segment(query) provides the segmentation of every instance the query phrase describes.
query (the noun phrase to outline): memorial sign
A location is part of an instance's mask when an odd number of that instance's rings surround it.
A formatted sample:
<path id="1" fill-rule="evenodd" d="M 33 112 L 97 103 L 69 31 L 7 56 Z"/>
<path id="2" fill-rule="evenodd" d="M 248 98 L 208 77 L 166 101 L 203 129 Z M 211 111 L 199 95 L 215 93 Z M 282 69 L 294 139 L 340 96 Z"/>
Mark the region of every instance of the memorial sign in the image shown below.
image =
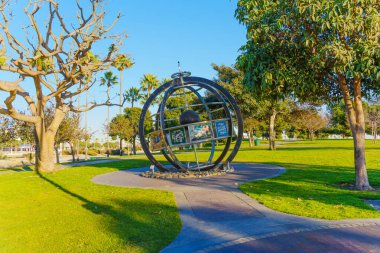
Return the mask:
<path id="1" fill-rule="evenodd" d="M 216 121 L 215 124 L 216 132 L 216 136 L 217 138 L 228 137 L 228 131 L 227 122 L 225 121 Z"/>
<path id="2" fill-rule="evenodd" d="M 203 124 L 190 125 L 189 127 L 189 131 L 190 141 L 193 142 L 202 140 L 207 139 L 209 139 L 213 137 L 212 134 L 211 123 L 201 123 Z"/>
<path id="3" fill-rule="evenodd" d="M 169 135 L 171 144 L 174 145 L 185 144 L 187 142 L 186 139 L 185 129 L 184 128 L 180 128 L 178 129 L 177 129 L 169 131 Z"/>

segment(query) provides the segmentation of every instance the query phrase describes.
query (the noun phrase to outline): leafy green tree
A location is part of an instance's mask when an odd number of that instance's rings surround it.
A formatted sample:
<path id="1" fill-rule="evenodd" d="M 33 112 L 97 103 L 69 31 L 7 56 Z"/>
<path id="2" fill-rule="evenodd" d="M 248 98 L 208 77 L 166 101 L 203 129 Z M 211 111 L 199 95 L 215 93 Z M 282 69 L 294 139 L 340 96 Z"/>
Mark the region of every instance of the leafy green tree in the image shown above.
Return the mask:
<path id="1" fill-rule="evenodd" d="M 15 123 L 16 123 L 17 135 L 21 140 L 24 144 L 25 143 L 29 144 L 30 150 L 31 151 L 32 151 L 33 147 L 35 148 L 36 141 L 35 136 L 35 128 L 33 124 L 29 123 L 30 122 L 16 120 Z M 29 162 L 32 163 L 33 157 L 33 156 L 32 152 L 30 152 L 28 155 Z"/>
<path id="2" fill-rule="evenodd" d="M 345 106 L 343 100 L 341 100 L 337 103 L 329 103 L 327 109 L 329 113 L 330 120 L 329 121 L 328 129 L 327 129 L 329 133 L 342 135 L 344 137 L 342 138 L 349 137 L 352 135 L 347 117 L 347 114 L 345 110 Z"/>
<path id="3" fill-rule="evenodd" d="M 228 90 L 230 94 L 234 97 L 238 104 L 243 116 L 243 118 L 248 117 L 254 117 L 258 105 L 256 100 L 246 86 L 243 85 L 243 80 L 244 74 L 233 66 L 233 67 L 222 65 L 212 64 L 213 69 L 217 72 L 217 77 L 213 80 Z"/>
<path id="4" fill-rule="evenodd" d="M 247 27 L 247 44 L 243 46 L 239 64 L 244 70 L 247 83 L 270 94 L 279 90 L 284 94 L 294 94 L 300 99 L 318 99 L 325 98 L 330 99 L 339 96 L 343 98 L 354 142 L 354 151 L 356 178 L 356 189 L 361 190 L 372 189 L 368 180 L 365 157 L 365 121 L 362 98 L 378 92 L 380 88 L 378 84 L 380 76 L 379 59 L 379 39 L 380 33 L 379 18 L 380 2 L 375 0 L 341 1 L 317 1 L 312 3 L 308 0 L 293 1 L 239 0 L 235 14 L 237 19 Z"/>
<path id="5" fill-rule="evenodd" d="M 249 147 L 252 147 L 253 145 L 253 137 L 255 134 L 257 138 L 257 136 L 261 127 L 262 127 L 262 122 L 254 118 L 250 117 L 245 117 L 244 120 L 244 131 L 246 131 L 248 135 L 249 143 Z"/>
<path id="6" fill-rule="evenodd" d="M 230 67 L 222 65 L 211 64 L 216 72 L 217 70 L 217 78 L 214 80 L 227 89 L 236 100 L 242 112 L 243 118 L 250 117 L 254 117 L 262 122 L 267 122 L 269 133 L 269 150 L 275 150 L 276 148 L 275 144 L 276 134 L 275 128 L 278 115 L 283 115 L 289 112 L 288 106 L 289 102 L 279 91 L 268 94 L 258 92 L 244 83 L 244 72 L 234 67 Z"/>
<path id="7" fill-rule="evenodd" d="M 15 121 L 11 118 L 0 115 L 0 133 L 1 131 L 0 140 L 0 144 L 5 145 L 9 145 L 16 139 L 17 135 L 17 129 L 15 123 Z"/>
<path id="8" fill-rule="evenodd" d="M 276 130 L 279 129 L 281 130 L 284 125 L 284 118 L 286 118 L 290 112 L 290 106 L 292 102 L 290 99 L 280 100 L 272 99 L 274 100 L 266 99 L 259 100 L 257 113 L 258 117 L 261 121 L 267 122 L 268 128 L 267 127 L 269 142 L 269 150 L 276 150 Z"/>
<path id="9" fill-rule="evenodd" d="M 131 107 L 133 108 L 134 107 L 134 103 L 139 101 L 142 97 L 141 90 L 135 87 L 131 87 L 131 88 L 127 90 L 124 94 L 124 96 L 125 100 L 131 103 Z"/>
<path id="10" fill-rule="evenodd" d="M 120 142 L 119 145 L 120 155 L 122 155 L 122 149 L 123 151 L 122 142 L 124 140 L 128 141 L 132 136 L 133 134 L 133 128 L 130 120 L 124 115 L 118 115 L 112 119 L 109 126 L 109 135 L 113 137 L 118 137 Z"/>
<path id="11" fill-rule="evenodd" d="M 17 127 L 17 134 L 19 138 L 20 138 L 22 142 L 30 144 L 30 146 L 31 146 L 35 144 L 35 133 L 34 126 L 31 124 L 27 122 L 21 121 L 16 121 Z"/>
<path id="12" fill-rule="evenodd" d="M 133 154 L 136 154 L 136 139 L 139 133 L 139 122 L 140 116 L 142 112 L 142 108 L 134 107 L 130 107 L 132 108 L 124 108 L 125 116 L 129 121 L 131 126 L 132 132 L 131 136 L 132 142 Z M 151 115 L 149 111 L 147 111 L 145 122 L 144 129 L 148 132 L 152 129 L 153 123 Z"/>
<path id="13" fill-rule="evenodd" d="M 80 159 L 75 157 L 75 154 L 78 153 L 75 147 L 74 143 L 84 138 L 86 133 L 85 134 L 85 130 L 81 127 L 80 122 L 80 114 L 71 113 L 66 115 L 58 129 L 55 139 L 55 143 L 56 159 L 57 163 L 59 163 L 59 152 L 58 148 L 61 143 L 68 143 L 70 147 L 71 151 L 72 159 L 73 162 Z"/>

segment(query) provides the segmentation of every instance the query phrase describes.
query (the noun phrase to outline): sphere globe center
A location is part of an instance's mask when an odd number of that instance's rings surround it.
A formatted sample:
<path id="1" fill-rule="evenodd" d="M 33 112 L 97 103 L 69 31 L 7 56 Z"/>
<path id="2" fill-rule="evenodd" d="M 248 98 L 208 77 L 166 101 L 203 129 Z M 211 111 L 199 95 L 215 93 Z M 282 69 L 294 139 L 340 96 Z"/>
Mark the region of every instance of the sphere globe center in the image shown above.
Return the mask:
<path id="1" fill-rule="evenodd" d="M 187 110 L 183 112 L 182 113 L 179 118 L 179 120 L 181 124 L 182 125 L 194 123 L 200 122 L 200 118 L 198 113 L 193 110 Z"/>

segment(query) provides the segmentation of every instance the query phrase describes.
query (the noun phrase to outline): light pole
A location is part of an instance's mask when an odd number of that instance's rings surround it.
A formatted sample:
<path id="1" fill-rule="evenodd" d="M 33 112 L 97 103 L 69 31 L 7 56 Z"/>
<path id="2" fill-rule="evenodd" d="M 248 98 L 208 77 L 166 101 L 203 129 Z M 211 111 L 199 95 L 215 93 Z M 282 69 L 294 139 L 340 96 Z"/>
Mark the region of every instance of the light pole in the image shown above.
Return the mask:
<path id="1" fill-rule="evenodd" d="M 87 127 L 87 113 L 89 112 L 85 111 L 85 160 L 88 160 L 88 139 L 89 137 Z M 86 92 L 86 109 L 88 105 L 88 89 Z"/>

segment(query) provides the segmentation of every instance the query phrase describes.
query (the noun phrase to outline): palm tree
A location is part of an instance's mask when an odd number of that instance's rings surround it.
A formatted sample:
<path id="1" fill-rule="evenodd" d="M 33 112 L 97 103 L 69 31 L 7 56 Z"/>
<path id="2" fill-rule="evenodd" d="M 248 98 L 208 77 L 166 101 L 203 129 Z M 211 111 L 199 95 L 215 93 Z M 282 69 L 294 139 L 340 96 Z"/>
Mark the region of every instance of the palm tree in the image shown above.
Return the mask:
<path id="1" fill-rule="evenodd" d="M 142 90 L 147 92 L 147 97 L 149 97 L 152 90 L 153 90 L 159 86 L 160 86 L 161 83 L 160 82 L 156 76 L 150 73 L 146 74 L 145 73 L 141 79 L 140 79 Z"/>
<path id="2" fill-rule="evenodd" d="M 125 54 L 120 54 L 116 59 L 112 65 L 120 72 L 120 94 L 119 92 L 120 100 L 120 114 L 122 114 L 122 85 L 123 75 L 123 71 L 128 68 L 131 68 L 134 64 L 133 60 Z"/>
<path id="3" fill-rule="evenodd" d="M 134 107 L 134 103 L 138 101 L 142 98 L 141 90 L 135 87 L 132 87 L 126 91 L 124 95 L 125 99 L 129 102 L 131 103 L 131 107 L 133 108 Z"/>
<path id="4" fill-rule="evenodd" d="M 115 85 L 117 84 L 117 76 L 116 76 L 110 71 L 109 71 L 104 74 L 104 77 L 101 78 L 101 84 L 102 86 L 105 85 L 107 86 L 107 103 L 110 103 L 110 88 Z M 110 115 L 110 110 L 108 105 L 107 107 L 107 125 L 109 125 Z M 109 153 L 109 148 L 108 133 L 107 135 L 107 147 Z"/>

